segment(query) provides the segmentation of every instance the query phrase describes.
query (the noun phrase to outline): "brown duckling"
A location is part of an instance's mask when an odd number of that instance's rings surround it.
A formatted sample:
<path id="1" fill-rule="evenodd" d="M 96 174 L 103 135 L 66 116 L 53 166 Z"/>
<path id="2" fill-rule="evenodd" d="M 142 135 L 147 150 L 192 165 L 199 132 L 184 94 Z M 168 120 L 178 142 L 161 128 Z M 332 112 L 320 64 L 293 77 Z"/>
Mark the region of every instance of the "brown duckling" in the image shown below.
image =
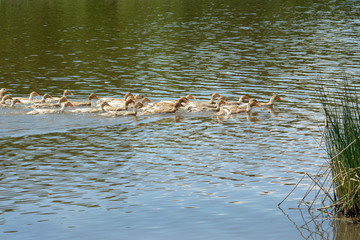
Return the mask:
<path id="1" fill-rule="evenodd" d="M 265 103 L 261 103 L 259 104 L 263 107 L 271 107 L 275 104 L 273 103 L 277 100 L 282 101 L 284 100 L 282 99 L 276 94 L 275 94 L 270 98 L 269 102 Z"/>
<path id="2" fill-rule="evenodd" d="M 242 113 L 250 113 L 254 106 L 255 107 L 260 107 L 260 105 L 256 99 L 250 99 L 250 100 L 246 105 L 248 106 L 245 108 L 234 108 L 234 107 L 230 105 L 231 106 L 223 106 L 219 112 L 215 115 L 226 115 Z"/>
<path id="3" fill-rule="evenodd" d="M 11 104 L 10 105 L 6 104 L 0 104 L 0 107 L 3 108 L 10 108 L 14 107 L 15 104 L 23 104 L 22 100 L 21 102 L 20 99 L 14 98 L 16 99 L 10 99 Z M 6 96 L 5 94 L 4 98 Z"/>
<path id="4" fill-rule="evenodd" d="M 99 114 L 102 116 L 110 117 L 125 116 L 136 116 L 138 113 L 138 109 L 142 108 L 143 106 L 144 105 L 140 102 L 136 102 L 133 107 L 133 111 L 110 111 L 105 113 Z"/>
<path id="5" fill-rule="evenodd" d="M 99 99 L 99 98 L 96 94 L 92 93 L 91 93 L 88 98 L 88 101 L 86 102 L 71 102 L 76 106 L 91 106 L 92 102 L 91 103 L 92 99 Z"/>
<path id="6" fill-rule="evenodd" d="M 75 107 L 70 101 L 66 101 L 61 103 L 61 108 L 59 109 L 35 109 L 27 113 L 27 114 L 31 115 L 42 114 L 48 114 L 61 113 L 66 111 L 64 110 L 68 107 Z"/>
<path id="7" fill-rule="evenodd" d="M 9 95 L 4 95 L 1 99 L 0 104 L 6 104 L 7 99 L 8 100 L 12 100 L 12 97 Z"/>
<path id="8" fill-rule="evenodd" d="M 102 100 L 99 100 L 98 103 L 99 107 L 97 108 L 81 108 L 73 110 L 72 112 L 79 113 L 93 113 L 104 112 L 108 111 L 108 106 L 109 108 L 113 107 L 107 102 Z"/>
<path id="9" fill-rule="evenodd" d="M 34 108 L 56 108 L 61 107 L 63 102 L 65 102 L 70 101 L 65 97 L 63 97 L 59 98 L 58 102 L 56 103 L 50 103 L 44 101 L 46 100 L 43 100 L 49 98 L 49 97 L 44 98 L 45 96 L 47 94 L 45 94 L 42 100 L 43 101 L 45 102 L 33 104 L 31 107 Z M 51 98 L 51 97 L 49 94 L 50 98 Z"/>
<path id="10" fill-rule="evenodd" d="M 163 105 L 159 105 L 145 109 L 143 113 L 141 115 L 159 114 L 166 113 L 174 113 L 179 110 L 183 103 L 187 103 L 189 101 L 183 97 L 181 97 L 176 101 L 174 105 L 169 105 L 167 104 Z"/>
<path id="11" fill-rule="evenodd" d="M 40 98 L 40 96 L 36 91 L 32 91 L 29 96 L 28 98 L 19 98 L 18 96 L 17 100 L 18 99 L 24 103 L 25 104 L 30 104 L 34 103 L 35 100 L 33 99 L 37 96 L 39 96 Z"/>
<path id="12" fill-rule="evenodd" d="M 250 98 L 248 96 L 244 95 L 242 95 L 239 99 L 238 101 L 234 102 L 228 102 L 228 105 L 238 105 L 238 106 L 242 104 L 244 100 L 250 100 Z"/>

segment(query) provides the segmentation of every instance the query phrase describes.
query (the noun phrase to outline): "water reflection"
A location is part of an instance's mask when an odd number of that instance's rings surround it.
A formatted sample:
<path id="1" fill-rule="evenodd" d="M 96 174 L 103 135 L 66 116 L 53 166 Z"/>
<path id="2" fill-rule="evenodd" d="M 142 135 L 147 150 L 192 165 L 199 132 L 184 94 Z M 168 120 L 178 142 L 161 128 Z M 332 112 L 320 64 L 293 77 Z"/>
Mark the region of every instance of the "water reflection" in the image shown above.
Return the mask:
<path id="1" fill-rule="evenodd" d="M 351 219 L 341 218 L 343 217 L 337 218 L 328 217 L 320 212 L 301 208 L 289 210 L 284 211 L 283 209 L 279 208 L 280 210 L 287 218 L 293 225 L 303 239 L 332 239 L 336 240 L 349 239 L 357 239 L 360 237 L 359 232 L 359 226 L 351 221 Z M 296 216 L 294 221 L 293 215 L 299 215 L 302 217 L 300 219 Z"/>

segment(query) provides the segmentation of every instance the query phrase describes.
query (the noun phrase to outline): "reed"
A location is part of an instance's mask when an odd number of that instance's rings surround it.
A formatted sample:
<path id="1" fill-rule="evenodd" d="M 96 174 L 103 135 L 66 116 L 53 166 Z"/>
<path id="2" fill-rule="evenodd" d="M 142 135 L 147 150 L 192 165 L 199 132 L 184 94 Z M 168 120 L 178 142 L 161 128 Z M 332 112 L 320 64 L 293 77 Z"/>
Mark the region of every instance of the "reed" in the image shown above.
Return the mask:
<path id="1" fill-rule="evenodd" d="M 336 211 L 350 217 L 360 217 L 360 128 L 360 109 L 357 90 L 346 83 L 345 87 L 333 93 L 320 88 L 320 98 L 325 115 L 326 123 L 324 134 L 329 163 L 329 168 L 332 178 L 331 183 L 333 195 L 331 198 L 332 204 L 336 209 Z"/>

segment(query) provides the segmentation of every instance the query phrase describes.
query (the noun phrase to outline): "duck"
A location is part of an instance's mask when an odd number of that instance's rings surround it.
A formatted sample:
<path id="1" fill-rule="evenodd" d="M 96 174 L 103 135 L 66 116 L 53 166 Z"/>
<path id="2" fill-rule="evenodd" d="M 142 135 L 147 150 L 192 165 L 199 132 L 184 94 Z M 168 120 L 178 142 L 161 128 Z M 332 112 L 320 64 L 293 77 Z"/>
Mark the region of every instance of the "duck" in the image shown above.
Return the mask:
<path id="1" fill-rule="evenodd" d="M 70 101 L 66 101 L 61 103 L 61 108 L 59 109 L 35 109 L 27 113 L 27 114 L 31 115 L 42 114 L 48 114 L 61 113 L 66 111 L 64 110 L 68 107 L 75 107 Z"/>
<path id="2" fill-rule="evenodd" d="M 277 100 L 282 101 L 284 100 L 282 99 L 276 94 L 275 94 L 270 98 L 269 102 L 265 103 L 260 103 L 261 107 L 271 107 L 275 104 L 273 103 Z"/>
<path id="3" fill-rule="evenodd" d="M 46 101 L 46 99 L 50 99 L 54 98 L 50 95 L 46 93 L 47 94 L 44 94 L 40 100 L 33 100 L 34 103 L 45 103 Z"/>
<path id="4" fill-rule="evenodd" d="M 7 99 L 8 100 L 12 100 L 12 97 L 9 95 L 4 95 L 1 99 L 0 104 L 6 104 Z"/>
<path id="5" fill-rule="evenodd" d="M 109 103 L 103 100 L 99 100 L 98 102 L 99 108 L 81 108 L 73 110 L 72 112 L 77 113 L 92 113 L 105 112 L 109 110 L 105 107 L 112 107 Z"/>
<path id="6" fill-rule="evenodd" d="M 110 117 L 127 116 L 137 116 L 138 112 L 138 108 L 139 109 L 143 107 L 143 104 L 140 102 L 136 102 L 133 107 L 133 111 L 109 111 L 105 113 L 99 114 L 102 116 Z"/>
<path id="7" fill-rule="evenodd" d="M 185 96 L 183 96 L 181 97 L 176 100 L 163 100 L 154 104 L 154 106 L 175 106 L 176 102 L 180 99 L 183 99 L 186 103 L 190 103 L 190 99 L 196 99 L 193 95 L 189 94 Z"/>
<path id="8" fill-rule="evenodd" d="M 41 97 L 40 96 L 36 91 L 32 91 L 29 96 L 28 98 L 16 98 L 18 99 L 24 103 L 25 104 L 29 104 L 34 103 L 34 98 L 37 96 Z"/>
<path id="9" fill-rule="evenodd" d="M 246 108 L 235 108 L 230 105 L 231 106 L 223 106 L 221 109 L 216 115 L 228 115 L 233 114 L 246 113 L 250 113 L 254 106 L 255 107 L 259 107 L 261 106 L 256 99 L 250 99 L 248 103 L 246 104 Z"/>
<path id="10" fill-rule="evenodd" d="M 63 97 L 59 98 L 59 99 L 57 103 L 50 103 L 44 101 L 46 100 L 43 100 L 44 102 L 38 103 L 36 103 L 29 107 L 34 108 L 40 109 L 41 107 L 41 109 L 48 108 L 56 108 L 61 107 L 63 102 L 65 102 L 69 101 L 66 97 Z M 51 97 L 50 94 L 49 96 Z M 43 98 L 44 99 L 44 96 Z"/>
<path id="11" fill-rule="evenodd" d="M 68 95 L 74 95 L 69 89 L 65 89 L 67 90 L 64 90 L 62 97 L 66 97 L 66 99 Z M 61 97 L 55 97 L 51 98 L 54 99 L 52 101 L 54 102 L 59 101 Z"/>
<path id="12" fill-rule="evenodd" d="M 131 104 L 135 104 L 136 100 L 133 99 L 135 98 L 130 97 L 129 96 L 125 102 L 123 107 L 108 107 L 107 110 L 110 111 L 124 111 L 128 110 L 129 105 Z M 101 103 L 104 100 L 99 100 L 101 101 L 97 101 Z M 98 102 L 97 104 L 99 104 Z"/>
<path id="13" fill-rule="evenodd" d="M 11 103 L 10 105 L 6 104 L 4 104 L 0 103 L 0 107 L 3 108 L 10 108 L 14 107 L 15 104 L 23 104 L 23 102 L 19 99 L 15 98 L 15 99 L 12 98 L 10 99 Z M 7 96 L 6 94 L 4 97 Z"/>
<path id="14" fill-rule="evenodd" d="M 188 96 L 190 95 L 188 95 L 186 96 L 181 97 L 176 100 L 165 100 L 158 102 L 150 104 L 149 104 L 147 108 L 149 109 L 166 108 L 170 108 L 175 106 L 178 102 L 187 104 L 190 103 Z"/>
<path id="15" fill-rule="evenodd" d="M 243 95 L 237 100 L 239 101 L 233 102 L 228 102 L 228 105 L 235 105 L 240 106 L 243 102 L 244 100 L 248 100 L 250 99 L 247 95 Z M 242 104 L 245 105 L 247 104 Z"/>
<path id="16" fill-rule="evenodd" d="M 127 99 L 131 98 L 132 99 L 135 101 L 139 101 L 138 100 L 143 98 L 143 96 L 139 94 L 138 93 L 135 97 L 131 92 L 129 92 L 124 95 L 124 98 L 119 98 L 109 97 L 101 98 L 101 100 L 103 100 L 107 102 L 112 105 L 112 106 L 117 107 L 123 106 Z"/>
<path id="17" fill-rule="evenodd" d="M 206 104 L 202 105 L 190 105 L 190 107 L 185 107 L 184 110 L 188 112 L 218 112 L 220 109 L 222 105 L 227 104 L 227 99 L 223 96 L 220 95 L 220 97 L 218 97 L 218 99 L 215 105 L 215 106 L 210 105 Z"/>
<path id="18" fill-rule="evenodd" d="M 8 90 L 6 88 L 2 88 L 0 91 L 0 99 L 2 99 L 5 94 L 8 93 L 9 94 Z"/>
<path id="19" fill-rule="evenodd" d="M 88 101 L 86 102 L 71 102 L 76 106 L 91 106 L 92 104 L 91 100 L 94 99 L 99 99 L 99 98 L 96 94 L 92 93 L 91 93 L 88 98 Z"/>
<path id="20" fill-rule="evenodd" d="M 186 106 L 184 110 L 190 112 L 196 112 L 201 111 L 206 108 L 216 108 L 217 106 L 215 100 L 217 98 L 221 97 L 227 99 L 222 95 L 221 95 L 218 93 L 213 93 L 209 101 L 195 101 L 191 102 Z"/>
<path id="21" fill-rule="evenodd" d="M 171 105 L 166 104 L 162 105 L 162 104 L 145 109 L 143 113 L 141 115 L 159 114 L 168 113 L 174 113 L 179 110 L 183 103 L 187 103 L 188 101 L 186 98 L 182 97 L 176 101 L 174 105 L 169 104 Z"/>

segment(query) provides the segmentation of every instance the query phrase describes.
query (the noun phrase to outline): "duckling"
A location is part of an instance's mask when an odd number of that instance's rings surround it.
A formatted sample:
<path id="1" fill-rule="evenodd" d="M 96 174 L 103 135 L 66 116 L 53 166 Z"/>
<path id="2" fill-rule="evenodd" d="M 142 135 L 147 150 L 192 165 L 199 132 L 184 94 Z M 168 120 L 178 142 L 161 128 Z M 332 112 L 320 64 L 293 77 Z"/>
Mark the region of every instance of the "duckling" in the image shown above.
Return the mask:
<path id="1" fill-rule="evenodd" d="M 70 101 L 65 97 L 63 97 L 59 98 L 58 102 L 56 103 L 49 103 L 45 102 L 44 98 L 45 96 L 44 94 L 43 100 L 42 98 L 43 103 L 38 103 L 34 104 L 31 106 L 29 107 L 34 108 L 39 108 L 37 109 L 43 108 L 41 109 L 48 108 L 56 108 L 61 107 L 63 102 L 65 102 Z M 45 99 L 48 98 L 47 96 Z M 50 94 L 49 96 L 51 97 Z"/>
<path id="2" fill-rule="evenodd" d="M 18 99 L 24 103 L 25 104 L 30 104 L 34 102 L 34 97 L 39 96 L 40 96 L 36 91 L 32 91 L 29 96 L 29 98 L 16 98 Z"/>
<path id="3" fill-rule="evenodd" d="M 180 97 L 176 102 L 174 106 L 165 104 L 166 105 L 160 105 L 153 107 L 145 109 L 143 113 L 141 115 L 157 114 L 168 113 L 174 113 L 179 110 L 183 103 L 187 103 L 189 101 L 183 97 Z"/>
<path id="4" fill-rule="evenodd" d="M 128 106 L 131 104 L 134 104 L 135 102 L 135 101 L 132 97 L 128 97 L 124 104 L 124 107 L 110 107 L 106 109 L 109 111 L 123 111 L 128 110 Z"/>
<path id="5" fill-rule="evenodd" d="M 11 103 L 10 105 L 6 104 L 0 104 L 0 107 L 3 108 L 13 108 L 15 104 L 23 104 L 23 102 L 16 98 L 17 99 L 12 99 L 11 97 Z M 5 94 L 4 98 L 6 96 Z"/>
<path id="6" fill-rule="evenodd" d="M 102 116 L 110 117 L 125 116 L 137 116 L 138 112 L 138 108 L 139 109 L 143 107 L 143 104 L 140 102 L 136 102 L 133 107 L 133 111 L 110 111 L 105 113 L 99 114 Z"/>
<path id="7" fill-rule="evenodd" d="M 109 97 L 101 98 L 101 100 L 103 100 L 107 102 L 113 106 L 116 107 L 124 106 L 125 102 L 129 99 L 133 99 L 134 101 L 138 101 L 138 100 L 143 98 L 143 96 L 139 94 L 138 93 L 135 97 L 131 92 L 129 92 L 124 95 L 124 98 L 119 98 Z"/>
<path id="8" fill-rule="evenodd" d="M 109 110 L 105 107 L 112 107 L 108 102 L 101 100 L 98 101 L 99 108 L 81 108 L 73 110 L 72 112 L 77 113 L 92 113 L 105 112 Z"/>
<path id="9" fill-rule="evenodd" d="M 47 98 L 48 99 L 52 99 L 52 96 L 46 93 L 47 94 L 44 94 L 40 100 L 33 100 L 33 103 L 37 104 L 38 103 L 46 103 Z"/>
<path id="10" fill-rule="evenodd" d="M 275 104 L 273 103 L 277 100 L 282 101 L 284 100 L 282 99 L 276 94 L 275 94 L 270 98 L 269 102 L 265 103 L 261 103 L 259 104 L 263 107 L 271 107 Z"/>
<path id="11" fill-rule="evenodd" d="M 61 103 L 61 108 L 59 109 L 35 109 L 27 113 L 27 114 L 31 115 L 42 114 L 49 114 L 60 113 L 65 112 L 66 107 L 75 107 L 70 101 L 66 101 Z"/>
<path id="12" fill-rule="evenodd" d="M 188 112 L 206 112 L 215 111 L 215 112 L 219 111 L 221 106 L 225 104 L 227 104 L 227 100 L 225 97 L 221 96 L 220 96 L 217 101 L 215 107 L 207 105 L 197 105 L 199 106 L 190 105 L 190 107 L 185 107 L 185 109 L 184 110 Z"/>
<path id="13" fill-rule="evenodd" d="M 99 99 L 99 98 L 96 94 L 92 93 L 91 93 L 88 98 L 88 102 L 71 102 L 76 106 L 91 106 L 91 100 L 94 99 Z"/>
<path id="14" fill-rule="evenodd" d="M 69 95 L 74 95 L 69 89 L 65 89 L 67 90 L 64 90 L 62 97 L 68 98 L 66 97 Z M 52 98 L 52 102 L 54 102 L 59 101 L 61 97 L 56 98 L 58 97 L 54 97 Z"/>
<path id="15" fill-rule="evenodd" d="M 242 113 L 247 112 L 245 113 L 250 113 L 254 106 L 259 107 L 260 107 L 260 105 L 256 99 L 250 99 L 250 100 L 246 105 L 248 106 L 244 109 L 245 108 L 232 108 L 232 106 L 223 106 L 219 112 L 215 115 L 226 115 Z"/>
<path id="16" fill-rule="evenodd" d="M 237 105 L 237 106 L 241 105 L 244 100 L 248 100 L 251 98 L 247 97 L 249 96 L 243 95 L 239 98 L 239 100 L 235 102 L 228 102 L 228 105 Z"/>
<path id="17" fill-rule="evenodd" d="M 12 100 L 12 97 L 9 95 L 4 95 L 1 99 L 0 104 L 6 104 L 7 99 L 8 100 Z"/>

